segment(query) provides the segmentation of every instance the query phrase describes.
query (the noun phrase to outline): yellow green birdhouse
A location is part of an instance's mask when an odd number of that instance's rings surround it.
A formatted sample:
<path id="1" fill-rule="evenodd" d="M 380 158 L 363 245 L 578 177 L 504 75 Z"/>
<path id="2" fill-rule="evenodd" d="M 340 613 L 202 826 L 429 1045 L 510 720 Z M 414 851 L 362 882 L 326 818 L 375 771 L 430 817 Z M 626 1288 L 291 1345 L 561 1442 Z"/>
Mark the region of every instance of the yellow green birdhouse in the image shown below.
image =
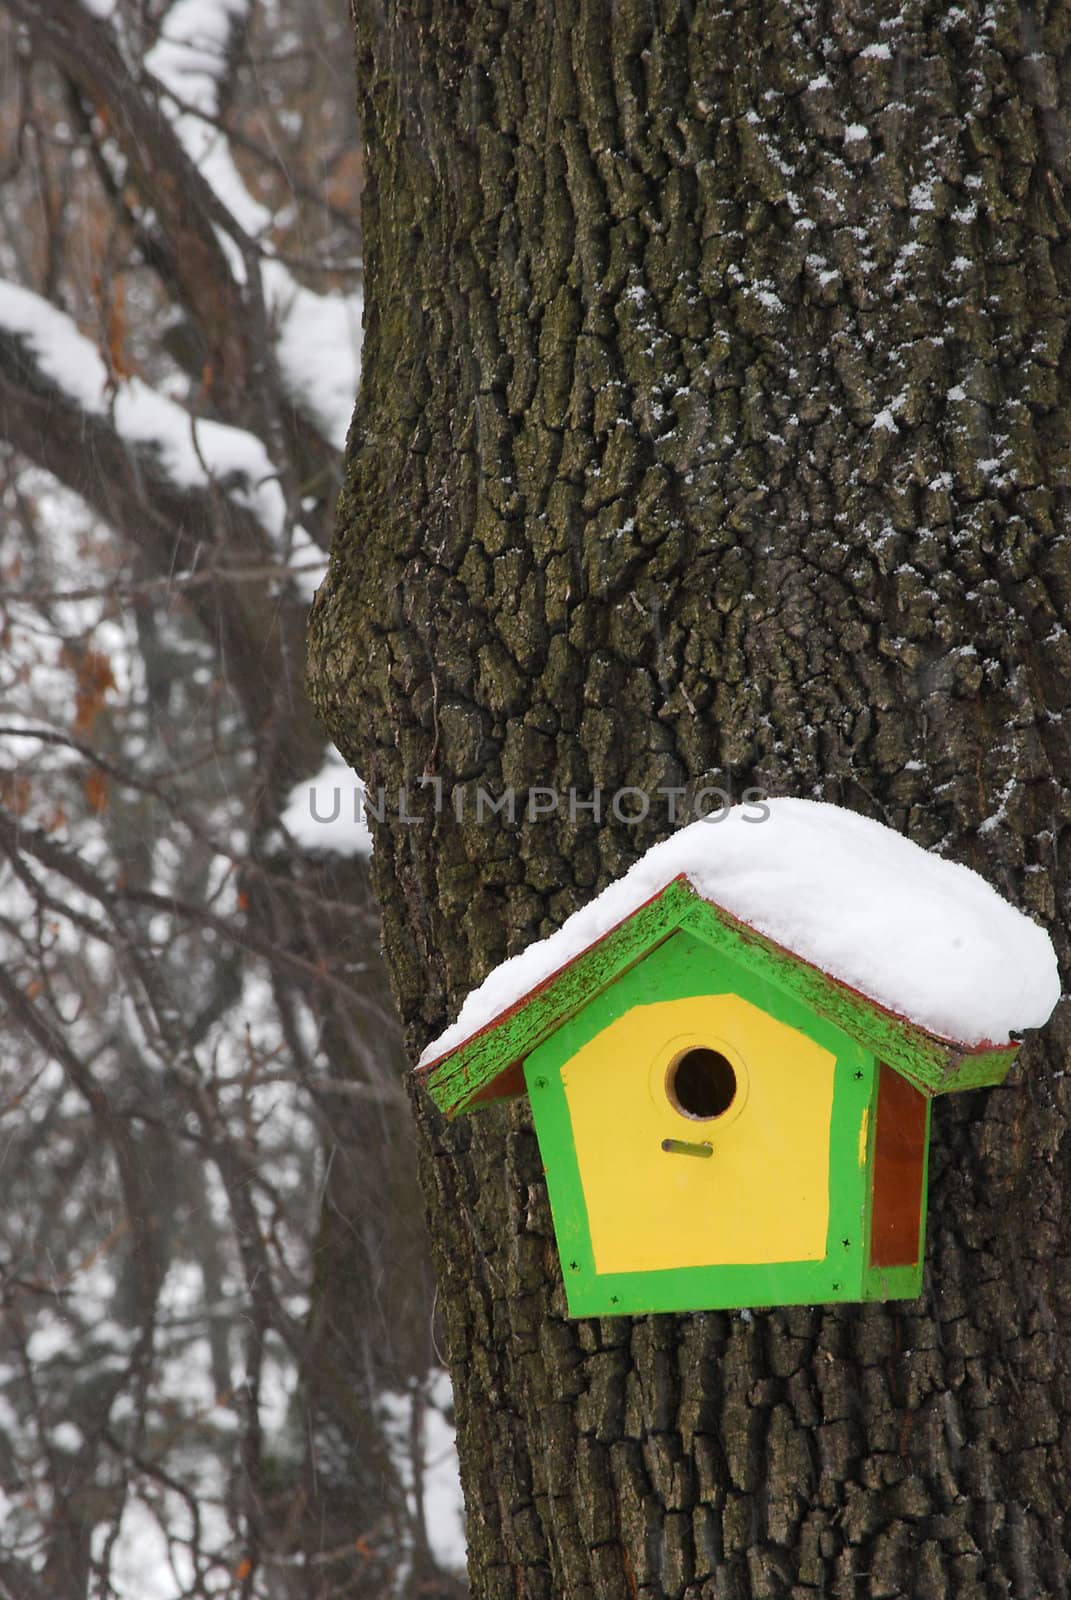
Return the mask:
<path id="1" fill-rule="evenodd" d="M 731 811 L 721 822 L 698 822 L 649 852 L 630 872 L 551 935 L 493 972 L 416 1069 L 448 1116 L 527 1092 L 544 1165 L 569 1308 L 577 1316 L 915 1297 L 923 1267 L 930 1104 L 934 1095 L 1002 1083 L 1019 1046 L 1012 1033 L 1045 1021 L 1060 991 L 1048 936 L 968 869 L 934 856 L 880 824 L 815 802 L 783 800 Z"/>

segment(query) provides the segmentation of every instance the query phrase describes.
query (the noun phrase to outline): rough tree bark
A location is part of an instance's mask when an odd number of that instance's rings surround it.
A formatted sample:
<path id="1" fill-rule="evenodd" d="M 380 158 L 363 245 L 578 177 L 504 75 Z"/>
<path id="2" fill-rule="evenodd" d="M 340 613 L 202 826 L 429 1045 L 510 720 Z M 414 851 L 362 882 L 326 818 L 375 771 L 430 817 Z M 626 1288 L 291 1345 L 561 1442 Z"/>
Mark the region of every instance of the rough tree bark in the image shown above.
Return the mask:
<path id="1" fill-rule="evenodd" d="M 355 3 L 360 98 L 368 154 L 365 366 L 331 571 L 313 614 L 313 693 L 335 740 L 367 780 L 396 800 L 376 832 L 375 870 L 396 992 L 413 1048 L 427 1041 L 491 964 L 548 931 L 669 827 L 664 799 L 639 826 L 588 814 L 476 821 L 471 789 L 722 786 L 821 797 L 856 808 L 978 868 L 1066 942 L 1070 666 L 1068 492 L 1071 475 L 1071 10 L 1066 3 L 859 4 L 438 0 L 403 6 Z M 937 1104 L 926 1295 L 917 1304 L 568 1322 L 534 1140 L 524 1102 L 445 1127 L 417 1097 L 425 1183 L 457 1395 L 474 1593 L 485 1597 L 1059 1596 L 1071 1588 L 1071 1168 L 1066 1015 L 1060 1013 L 1004 1089 Z"/>

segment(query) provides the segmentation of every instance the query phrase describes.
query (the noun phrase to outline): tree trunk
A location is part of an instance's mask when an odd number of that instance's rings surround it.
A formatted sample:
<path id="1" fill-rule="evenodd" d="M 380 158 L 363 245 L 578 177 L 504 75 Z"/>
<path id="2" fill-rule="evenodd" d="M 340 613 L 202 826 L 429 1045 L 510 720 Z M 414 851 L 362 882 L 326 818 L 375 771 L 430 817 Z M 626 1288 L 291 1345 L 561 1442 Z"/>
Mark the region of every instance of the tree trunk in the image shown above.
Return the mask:
<path id="1" fill-rule="evenodd" d="M 1064 4 L 723 5 L 597 0 L 380 6 L 356 0 L 360 103 L 368 153 L 365 363 L 331 572 L 314 609 L 311 682 L 334 739 L 387 804 L 373 859 L 395 989 L 413 1049 L 427 1042 L 491 965 L 546 933 L 680 819 L 703 786 L 819 797 L 858 809 L 977 869 L 1066 941 L 1069 800 L 1071 376 L 1071 8 Z M 1002 1089 L 937 1103 L 925 1295 L 918 1303 L 569 1321 L 526 1102 L 443 1126 L 418 1094 L 423 1169 L 457 1401 L 475 1595 L 519 1597 L 1065 1596 L 1071 1588 L 1071 1149 L 1063 1012 Z M 529 785 L 584 799 L 601 787 L 606 811 L 528 815 Z M 518 793 L 516 819 L 476 815 L 475 786 Z"/>

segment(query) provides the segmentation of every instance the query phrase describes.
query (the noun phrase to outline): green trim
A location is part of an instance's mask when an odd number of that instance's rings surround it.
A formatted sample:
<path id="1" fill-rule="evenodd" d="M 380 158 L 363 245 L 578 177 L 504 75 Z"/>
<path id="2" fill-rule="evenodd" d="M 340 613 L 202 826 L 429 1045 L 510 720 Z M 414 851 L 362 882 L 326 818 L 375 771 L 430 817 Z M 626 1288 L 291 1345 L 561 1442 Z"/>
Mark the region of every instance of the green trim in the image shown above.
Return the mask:
<path id="1" fill-rule="evenodd" d="M 494 1098 L 495 1083 L 680 928 L 685 928 L 707 945 L 801 1002 L 902 1074 L 928 1095 L 1002 1083 L 1014 1059 L 1017 1045 L 976 1052 L 936 1037 L 915 1024 L 898 1017 L 799 958 L 699 896 L 685 878 L 678 878 L 505 1014 L 452 1052 L 421 1071 L 436 1106 L 449 1115 L 472 1108 L 477 1097 Z"/>
<path id="2" fill-rule="evenodd" d="M 759 1266 L 727 1266 L 612 1275 L 586 1280 L 582 1274 L 564 1272 L 569 1317 L 635 1315 L 725 1309 L 758 1309 L 790 1305 L 818 1305 L 841 1302 L 858 1303 L 864 1298 L 857 1280 L 845 1274 L 834 1278 L 832 1269 L 820 1261 Z"/>
<path id="3" fill-rule="evenodd" d="M 528 1057 L 525 1074 L 544 1167 L 571 1316 L 612 1315 L 861 1300 L 863 1294 L 869 1167 L 859 1163 L 860 1120 L 876 1096 L 875 1059 L 840 1029 L 749 964 L 737 963 L 685 931 L 678 931 L 574 1015 Z M 579 1050 L 634 1006 L 720 992 L 736 993 L 836 1055 L 830 1138 L 830 1209 L 825 1259 L 818 1261 L 707 1266 L 608 1274 L 597 1273 L 562 1070 Z"/>
<path id="4" fill-rule="evenodd" d="M 926 1096 L 1003 1082 L 1019 1048 L 1015 1045 L 978 1052 L 939 1038 L 914 1023 L 893 1014 L 785 949 L 695 894 L 681 923 L 710 945 L 763 972 L 915 1084 Z"/>
<path id="5" fill-rule="evenodd" d="M 532 1052 L 570 1016 L 605 989 L 673 932 L 696 896 L 688 884 L 676 879 L 662 891 L 489 1027 L 465 1042 L 453 1053 L 423 1069 L 429 1093 L 439 1109 L 449 1115 L 468 1109 L 479 1092 Z"/>
<path id="6" fill-rule="evenodd" d="M 1003 1083 L 1016 1057 L 1019 1044 L 1010 1044 L 1006 1049 L 967 1053 L 954 1055 L 947 1065 L 944 1080 L 934 1093 L 958 1092 L 999 1085 Z"/>
<path id="7" fill-rule="evenodd" d="M 911 1300 L 919 1298 L 922 1286 L 924 1250 L 917 1264 L 904 1267 L 871 1268 L 865 1273 L 860 1300 L 867 1301 Z"/>

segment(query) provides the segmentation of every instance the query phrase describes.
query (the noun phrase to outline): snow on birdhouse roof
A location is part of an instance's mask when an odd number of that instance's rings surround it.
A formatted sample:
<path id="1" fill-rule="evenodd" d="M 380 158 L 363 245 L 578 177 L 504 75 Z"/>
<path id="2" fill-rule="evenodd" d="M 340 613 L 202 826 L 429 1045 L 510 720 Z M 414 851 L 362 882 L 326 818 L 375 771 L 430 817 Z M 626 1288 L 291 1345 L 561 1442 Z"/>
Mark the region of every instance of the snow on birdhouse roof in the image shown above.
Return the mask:
<path id="1" fill-rule="evenodd" d="M 493 1025 L 676 879 L 684 876 L 704 899 L 887 1010 L 943 1038 L 968 1046 L 1005 1043 L 1012 1034 L 1044 1023 L 1061 995 L 1056 958 L 1048 933 L 999 895 L 977 872 L 936 855 L 878 822 L 828 803 L 777 798 L 695 822 L 646 852 L 632 868 L 547 937 L 495 968 L 467 998 L 456 1021 L 422 1052 L 418 1072 L 444 1058 Z"/>

